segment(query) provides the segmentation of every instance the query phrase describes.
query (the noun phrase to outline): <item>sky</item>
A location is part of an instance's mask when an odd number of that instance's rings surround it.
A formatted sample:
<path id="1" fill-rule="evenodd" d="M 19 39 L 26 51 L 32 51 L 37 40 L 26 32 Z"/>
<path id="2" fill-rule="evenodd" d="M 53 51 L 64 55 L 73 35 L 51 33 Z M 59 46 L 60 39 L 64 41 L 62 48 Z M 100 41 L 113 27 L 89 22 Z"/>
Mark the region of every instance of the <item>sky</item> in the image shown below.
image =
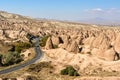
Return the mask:
<path id="1" fill-rule="evenodd" d="M 29 16 L 35 18 L 44 18 L 49 19 L 66 20 L 70 20 L 74 21 L 81 20 L 88 20 L 96 18 L 97 19 L 103 19 L 103 18 L 107 20 L 119 20 L 120 18 L 120 0 L 1 0 L 0 3 L 0 10 L 5 11 L 12 13 L 19 14 L 26 16 Z"/>

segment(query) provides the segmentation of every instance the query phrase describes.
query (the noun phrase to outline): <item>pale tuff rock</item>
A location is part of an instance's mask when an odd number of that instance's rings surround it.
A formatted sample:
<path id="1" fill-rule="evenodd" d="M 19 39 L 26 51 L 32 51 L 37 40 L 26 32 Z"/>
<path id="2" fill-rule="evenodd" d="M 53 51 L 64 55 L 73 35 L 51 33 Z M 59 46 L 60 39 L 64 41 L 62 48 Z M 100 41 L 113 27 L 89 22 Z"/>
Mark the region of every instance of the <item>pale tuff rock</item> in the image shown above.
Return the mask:
<path id="1" fill-rule="evenodd" d="M 70 44 L 69 37 L 67 36 L 62 36 L 65 38 L 62 38 L 63 42 L 62 48 L 67 49 L 67 48 Z"/>
<path id="2" fill-rule="evenodd" d="M 120 71 L 119 66 L 120 62 L 118 61 L 113 61 L 114 57 L 113 57 L 115 53 L 114 49 L 112 48 L 108 50 L 105 52 L 107 54 L 105 55 L 102 54 L 100 58 L 97 58 L 96 56 L 85 54 L 71 54 L 67 51 L 63 49 L 59 48 L 60 49 L 57 49 L 53 50 L 55 49 L 47 50 L 45 51 L 48 56 L 52 59 L 52 63 L 53 65 L 54 63 L 57 70 L 59 66 L 71 65 L 74 66 L 75 69 L 79 72 L 83 71 L 84 73 L 88 73 L 89 71 L 91 74 L 91 71 L 97 70 L 97 72 L 100 67 L 102 70 L 108 71 L 111 70 L 111 71 L 115 70 L 116 71 Z M 94 49 L 94 51 L 97 50 L 95 51 L 99 51 L 98 49 Z M 108 53 L 110 52 L 110 57 Z"/>
<path id="3" fill-rule="evenodd" d="M 93 43 L 92 47 L 95 48 L 99 48 L 99 47 L 106 37 L 105 34 L 102 33 L 98 36 L 97 36 L 93 42 Z"/>
<path id="4" fill-rule="evenodd" d="M 49 37 L 46 43 L 45 48 L 46 49 L 53 49 L 54 47 L 52 42 L 51 37 Z"/>
<path id="5" fill-rule="evenodd" d="M 114 61 L 115 60 L 115 57 L 119 57 L 117 55 L 115 55 L 116 54 L 115 50 L 113 48 L 109 49 L 104 52 L 104 56 L 103 56 L 105 60 Z M 118 58 L 117 58 L 118 59 Z"/>
<path id="6" fill-rule="evenodd" d="M 95 39 L 95 37 L 89 37 L 87 38 L 83 41 L 84 45 L 90 45 L 88 46 L 92 47 L 92 45 Z"/>
<path id="7" fill-rule="evenodd" d="M 95 48 L 94 47 L 91 51 L 91 54 L 96 56 L 98 53 L 99 49 Z"/>
<path id="8" fill-rule="evenodd" d="M 108 50 L 106 49 L 110 48 L 110 43 L 109 39 L 105 37 L 101 43 L 101 45 L 99 47 L 100 50 Z"/>
<path id="9" fill-rule="evenodd" d="M 61 35 L 61 36 L 63 43 L 65 43 L 69 41 L 70 37 L 71 36 L 65 35 Z"/>
<path id="10" fill-rule="evenodd" d="M 120 77 L 114 77 L 110 76 L 108 77 L 86 77 L 76 78 L 73 80 L 120 80 Z"/>
<path id="11" fill-rule="evenodd" d="M 112 30 L 108 30 L 107 29 L 106 34 L 110 40 L 112 42 L 116 40 L 116 35 L 115 31 L 111 29 Z"/>
<path id="12" fill-rule="evenodd" d="M 91 52 L 91 53 L 99 58 L 103 59 L 104 60 L 112 61 L 120 59 L 119 58 L 119 57 L 113 48 L 109 49 L 104 51 L 96 48 L 93 48 Z"/>
<path id="13" fill-rule="evenodd" d="M 17 80 L 26 80 L 24 78 L 20 77 L 18 77 Z"/>
<path id="14" fill-rule="evenodd" d="M 76 40 L 78 37 L 78 35 L 73 34 L 71 37 L 72 40 Z"/>
<path id="15" fill-rule="evenodd" d="M 120 54 L 120 32 L 117 36 L 117 37 L 114 43 L 114 47 L 116 52 Z"/>
<path id="16" fill-rule="evenodd" d="M 91 52 L 91 54 L 97 57 L 105 60 L 104 57 L 105 56 L 104 52 L 106 51 L 98 49 L 97 48 L 93 48 Z"/>
<path id="17" fill-rule="evenodd" d="M 68 50 L 68 51 L 72 52 L 77 53 L 79 52 L 79 48 L 76 42 L 77 41 L 73 41 Z"/>
<path id="18" fill-rule="evenodd" d="M 5 40 L 6 39 L 5 35 L 5 31 L 4 30 L 0 30 L 0 38 L 1 40 Z"/>
<path id="19" fill-rule="evenodd" d="M 84 52 L 84 54 L 88 53 L 91 54 L 91 50 L 89 45 L 86 45 L 80 48 L 83 49 L 81 51 L 82 55 Z"/>
<path id="20" fill-rule="evenodd" d="M 23 38 L 23 36 L 26 36 L 26 32 L 22 30 L 21 29 L 19 36 Z"/>
<path id="21" fill-rule="evenodd" d="M 78 45 L 81 45 L 83 43 L 83 39 L 84 39 L 81 33 L 77 38 L 76 41 Z"/>
<path id="22" fill-rule="evenodd" d="M 4 31 L 2 30 L 0 30 L 0 36 L 3 36 L 4 35 Z"/>
<path id="23" fill-rule="evenodd" d="M 26 51 L 21 53 L 20 55 L 23 56 L 24 59 L 30 58 L 29 57 L 32 53 L 31 54 L 31 50 L 26 50 Z"/>
<path id="24" fill-rule="evenodd" d="M 61 38 L 57 36 L 52 36 L 52 41 L 54 45 L 60 45 L 58 44 L 62 43 Z"/>
<path id="25" fill-rule="evenodd" d="M 6 33 L 8 36 L 9 37 L 12 39 L 17 39 L 20 33 L 19 31 L 13 31 L 7 30 Z"/>

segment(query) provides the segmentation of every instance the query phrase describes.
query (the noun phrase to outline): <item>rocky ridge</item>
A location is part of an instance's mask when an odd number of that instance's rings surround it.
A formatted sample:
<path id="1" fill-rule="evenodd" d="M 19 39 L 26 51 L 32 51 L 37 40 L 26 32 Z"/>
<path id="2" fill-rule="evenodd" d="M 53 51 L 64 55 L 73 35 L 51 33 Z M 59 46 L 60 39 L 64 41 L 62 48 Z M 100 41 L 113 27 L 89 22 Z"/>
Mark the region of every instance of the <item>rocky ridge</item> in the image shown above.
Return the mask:
<path id="1" fill-rule="evenodd" d="M 80 52 L 81 53 L 89 53 L 93 55 L 95 55 L 106 60 L 114 61 L 115 60 L 119 60 L 120 50 L 119 42 L 120 38 L 119 36 L 120 32 L 120 28 L 118 27 L 101 27 L 94 25 L 83 24 L 67 22 L 55 21 L 50 21 L 38 20 L 32 19 L 18 15 L 8 13 L 1 11 L 0 14 L 0 40 L 2 40 L 7 43 L 11 42 L 27 40 L 26 39 L 25 37 L 27 33 L 31 33 L 37 35 L 43 36 L 48 35 L 52 35 L 52 39 L 51 37 L 52 42 L 50 41 L 52 43 L 70 52 L 76 53 Z M 50 44 L 48 43 L 48 41 L 46 45 Z"/>
<path id="2" fill-rule="evenodd" d="M 45 47 L 41 48 L 44 49 L 45 49 L 46 56 L 47 55 L 53 63 L 52 63 L 57 69 L 57 70 L 66 65 L 71 65 L 75 67 L 75 69 L 81 73 L 81 71 L 85 72 L 85 75 L 91 74 L 100 74 L 105 71 L 115 72 L 116 75 L 118 71 L 119 73 L 120 71 L 119 67 L 120 63 L 119 61 L 120 59 L 120 29 L 119 27 L 115 27 L 99 26 L 86 24 L 67 22 L 59 21 L 39 20 L 33 19 L 18 15 L 5 12 L 0 12 L 0 41 L 3 41 L 4 43 L 8 43 L 20 41 L 26 41 L 26 34 L 29 33 L 33 33 L 31 34 L 42 36 L 42 37 L 50 35 L 51 36 L 47 39 Z M 55 47 L 56 45 L 58 49 L 53 48 Z M 77 78 L 74 80 L 78 80 Z"/>

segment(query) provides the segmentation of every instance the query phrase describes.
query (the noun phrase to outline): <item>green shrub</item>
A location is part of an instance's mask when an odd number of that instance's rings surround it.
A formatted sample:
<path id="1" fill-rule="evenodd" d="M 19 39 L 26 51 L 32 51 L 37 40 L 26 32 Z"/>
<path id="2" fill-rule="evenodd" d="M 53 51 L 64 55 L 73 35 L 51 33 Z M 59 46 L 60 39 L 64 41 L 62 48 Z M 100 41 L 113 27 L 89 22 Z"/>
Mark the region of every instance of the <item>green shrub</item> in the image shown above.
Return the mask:
<path id="1" fill-rule="evenodd" d="M 20 54 L 23 49 L 27 49 L 33 46 L 32 45 L 32 44 L 24 42 L 18 42 L 20 43 L 15 43 L 12 47 L 12 48 L 7 51 L 9 52 L 3 55 L 0 55 L 0 64 L 4 66 L 7 66 L 21 62 L 23 60 L 21 56 L 20 55 Z"/>
<path id="2" fill-rule="evenodd" d="M 79 75 L 75 69 L 71 66 L 66 67 L 65 69 L 61 70 L 61 75 L 65 75 L 74 76 L 79 76 Z"/>
<path id="3" fill-rule="evenodd" d="M 17 45 L 16 47 L 15 45 L 15 51 L 19 53 L 21 53 L 21 52 L 23 48 L 22 47 Z"/>
<path id="4" fill-rule="evenodd" d="M 12 64 L 12 59 L 13 55 L 10 53 L 5 53 L 7 54 L 3 55 L 2 60 L 2 64 L 7 66 L 8 65 Z"/>
<path id="5" fill-rule="evenodd" d="M 2 58 L 2 54 L 0 54 L 0 60 Z"/>
<path id="6" fill-rule="evenodd" d="M 68 70 L 67 69 L 63 69 L 62 71 L 61 69 L 61 74 L 63 75 L 67 75 L 68 74 Z"/>
<path id="7" fill-rule="evenodd" d="M 76 72 L 74 72 L 74 76 L 78 76 L 80 75 Z"/>
<path id="8" fill-rule="evenodd" d="M 53 45 L 54 49 L 58 48 L 58 45 Z"/>
<path id="9" fill-rule="evenodd" d="M 76 70 L 71 66 L 69 66 L 65 68 L 69 71 L 72 70 Z"/>
<path id="10" fill-rule="evenodd" d="M 74 76 L 74 72 L 76 71 L 73 70 L 69 70 L 68 73 L 69 76 Z"/>
<path id="11" fill-rule="evenodd" d="M 24 49 L 28 49 L 28 48 L 32 47 L 32 44 L 25 42 L 18 42 L 20 43 L 16 43 L 15 46 L 15 51 L 19 53 Z"/>
<path id="12" fill-rule="evenodd" d="M 4 55 L 3 54 L 2 60 L 2 64 L 3 66 L 7 66 L 17 63 L 21 62 L 23 60 L 19 53 L 15 52 L 10 52 L 8 53 Z"/>

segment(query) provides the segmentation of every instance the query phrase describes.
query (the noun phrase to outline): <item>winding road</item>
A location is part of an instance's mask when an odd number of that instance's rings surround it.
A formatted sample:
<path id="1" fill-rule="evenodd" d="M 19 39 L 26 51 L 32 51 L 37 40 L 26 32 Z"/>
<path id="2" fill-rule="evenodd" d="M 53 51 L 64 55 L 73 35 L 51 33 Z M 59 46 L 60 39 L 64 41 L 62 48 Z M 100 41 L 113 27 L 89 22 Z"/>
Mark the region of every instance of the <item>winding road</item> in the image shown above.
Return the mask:
<path id="1" fill-rule="evenodd" d="M 42 57 L 42 51 L 40 50 L 39 43 L 39 38 L 35 38 L 34 42 L 35 40 L 34 45 L 35 55 L 36 56 L 32 59 L 24 63 L 10 68 L 6 69 L 0 71 L 0 74 L 4 74 L 15 71 L 16 70 L 20 69 L 31 64 L 35 62 Z"/>

